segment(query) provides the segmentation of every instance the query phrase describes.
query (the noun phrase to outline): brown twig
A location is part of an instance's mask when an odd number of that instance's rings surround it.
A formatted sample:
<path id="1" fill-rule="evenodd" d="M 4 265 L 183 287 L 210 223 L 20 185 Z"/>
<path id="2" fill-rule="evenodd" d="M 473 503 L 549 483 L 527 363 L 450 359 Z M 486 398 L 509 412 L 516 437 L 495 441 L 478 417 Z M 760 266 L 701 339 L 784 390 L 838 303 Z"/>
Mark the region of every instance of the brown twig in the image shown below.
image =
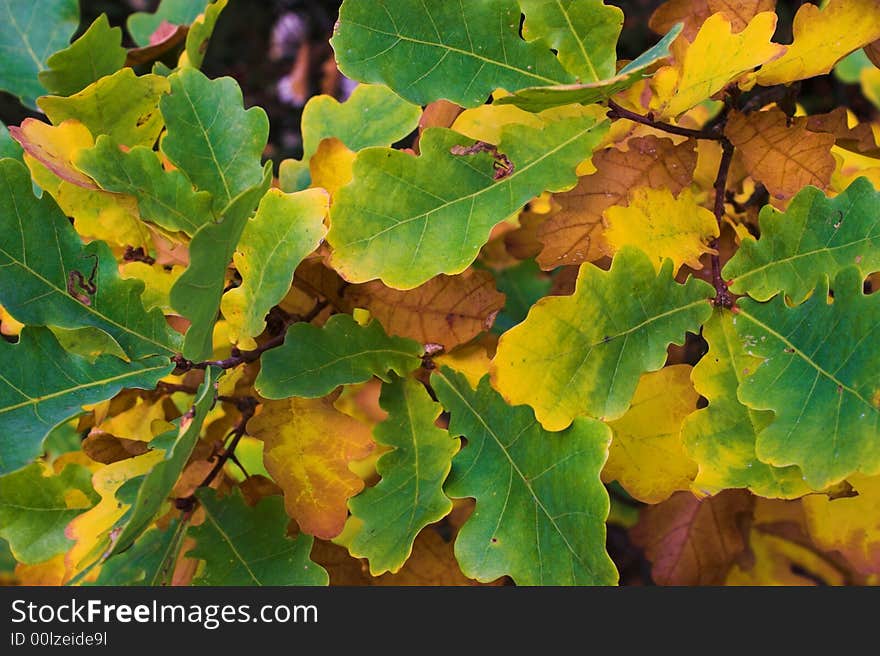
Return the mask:
<path id="1" fill-rule="evenodd" d="M 663 131 L 681 136 L 697 139 L 720 141 L 724 140 L 723 134 L 716 128 L 697 130 L 674 125 L 655 120 L 652 113 L 644 115 L 633 112 L 619 105 L 612 100 L 608 100 L 608 117 L 614 119 L 625 119 Z"/>
<path id="2" fill-rule="evenodd" d="M 714 207 L 714 213 L 720 234 L 725 213 L 725 199 L 728 175 L 735 147 L 725 138 L 722 142 L 722 155 L 714 185 L 715 196 Z M 732 308 L 733 304 L 733 296 L 729 290 L 727 284 L 723 279 L 721 272 L 720 256 L 717 250 L 719 238 L 715 238 L 709 246 L 715 250 L 711 257 L 713 287 L 717 290 L 713 303 L 718 307 Z"/>
<path id="3" fill-rule="evenodd" d="M 198 485 L 197 489 L 208 487 L 222 470 L 227 461 L 233 458 L 235 449 L 246 432 L 247 423 L 253 416 L 259 403 L 255 397 L 222 397 L 218 400 L 234 403 L 242 416 L 227 437 L 227 439 L 231 436 L 231 440 L 218 456 L 214 465 L 203 481 Z M 195 492 L 187 497 L 182 497 L 175 500 L 175 506 L 186 513 L 194 509 L 196 502 Z"/>
<path id="4" fill-rule="evenodd" d="M 219 360 L 209 360 L 201 362 L 193 362 L 178 354 L 171 358 L 176 366 L 174 373 L 179 374 L 194 369 L 205 369 L 210 366 L 226 369 L 230 369 L 242 364 L 256 361 L 265 352 L 282 345 L 286 336 L 286 331 L 289 326 L 298 322 L 312 322 L 328 305 L 328 301 L 324 300 L 317 302 L 311 311 L 304 316 L 289 315 L 281 332 L 259 346 L 254 350 L 242 351 L 237 348 L 233 348 L 230 357 Z"/>

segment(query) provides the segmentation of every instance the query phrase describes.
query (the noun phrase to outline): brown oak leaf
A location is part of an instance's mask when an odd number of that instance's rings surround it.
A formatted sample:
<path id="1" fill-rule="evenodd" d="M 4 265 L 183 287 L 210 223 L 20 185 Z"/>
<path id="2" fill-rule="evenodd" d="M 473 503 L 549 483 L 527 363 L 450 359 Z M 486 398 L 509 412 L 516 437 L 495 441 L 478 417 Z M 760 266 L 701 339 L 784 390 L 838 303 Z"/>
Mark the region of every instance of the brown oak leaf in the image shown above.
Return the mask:
<path id="1" fill-rule="evenodd" d="M 594 174 L 580 178 L 576 187 L 568 192 L 554 195 L 554 199 L 561 207 L 560 211 L 543 222 L 538 229 L 538 237 L 545 246 L 537 259 L 540 266 L 547 271 L 561 265 L 577 264 L 598 259 L 606 253 L 601 236 L 603 228 L 602 214 L 609 207 L 626 204 L 631 190 L 640 187 L 665 188 L 676 194 L 691 182 L 697 159 L 693 141 L 689 140 L 676 145 L 671 140 L 650 135 L 631 139 L 627 142 L 628 150 L 606 149 L 594 155 L 593 162 L 597 170 Z"/>
<path id="2" fill-rule="evenodd" d="M 836 141 L 833 134 L 809 131 L 807 125 L 808 119 L 802 117 L 789 120 L 785 113 L 777 109 L 747 114 L 732 112 L 725 128 L 725 134 L 740 152 L 746 169 L 755 180 L 764 184 L 771 196 L 780 199 L 790 198 L 808 184 L 823 189 L 827 187 L 835 167 L 835 160 L 829 151 Z"/>
<path id="3" fill-rule="evenodd" d="M 481 332 L 490 329 L 498 312 L 504 306 L 505 296 L 496 290 L 493 276 L 489 272 L 470 269 L 459 275 L 453 276 L 440 275 L 413 289 L 404 291 L 389 288 L 377 281 L 350 287 L 345 295 L 354 306 L 368 309 L 389 334 L 410 338 L 424 344 L 433 343 L 442 345 L 447 351 L 470 340 Z"/>
<path id="4" fill-rule="evenodd" d="M 761 12 L 775 10 L 776 0 L 670 0 L 656 9 L 649 20 L 649 26 L 655 33 L 666 34 L 676 23 L 684 22 L 683 34 L 689 41 L 693 40 L 703 22 L 710 16 L 722 11 L 730 22 L 734 33 L 741 31 L 755 15 Z"/>
<path id="5" fill-rule="evenodd" d="M 743 490 L 727 490 L 715 496 L 699 499 L 689 492 L 678 492 L 662 503 L 642 509 L 639 521 L 630 531 L 633 542 L 644 549 L 646 557 L 652 564 L 652 577 L 659 585 L 716 585 L 723 582 L 729 569 L 746 550 L 747 546 L 742 520 L 751 513 L 755 499 Z"/>

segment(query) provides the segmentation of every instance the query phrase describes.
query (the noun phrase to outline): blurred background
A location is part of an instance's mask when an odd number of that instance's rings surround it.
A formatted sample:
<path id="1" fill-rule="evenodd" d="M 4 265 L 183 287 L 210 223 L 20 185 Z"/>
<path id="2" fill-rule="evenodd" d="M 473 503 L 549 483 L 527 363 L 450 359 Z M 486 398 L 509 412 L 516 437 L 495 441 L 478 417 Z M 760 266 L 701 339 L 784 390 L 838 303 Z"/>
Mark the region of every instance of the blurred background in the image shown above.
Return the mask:
<path id="1" fill-rule="evenodd" d="M 338 72 L 329 42 L 341 2 L 337 0 L 231 0 L 221 17 L 211 41 L 203 69 L 209 77 L 234 76 L 242 88 L 246 106 L 259 105 L 268 112 L 271 129 L 266 156 L 278 163 L 285 158 L 301 156 L 302 150 L 299 128 L 302 109 L 309 97 L 323 92 L 344 100 L 355 85 Z M 849 106 L 861 119 L 871 118 L 874 109 L 860 93 L 858 84 L 846 84 L 832 74 L 806 82 L 803 87 L 800 100 L 810 114 L 824 112 L 841 105 Z M 620 59 L 632 59 L 656 42 L 658 37 L 648 28 L 648 19 L 663 0 L 605 0 L 624 9 L 626 19 L 618 50 Z M 154 11 L 160 0 L 80 0 L 82 33 L 100 13 L 106 13 L 112 25 L 124 26 L 126 17 L 133 11 Z M 777 11 L 780 18 L 775 41 L 791 42 L 791 19 L 802 0 L 778 0 Z M 7 124 L 19 124 L 24 117 L 37 115 L 22 106 L 11 96 L 0 92 L 0 120 Z"/>

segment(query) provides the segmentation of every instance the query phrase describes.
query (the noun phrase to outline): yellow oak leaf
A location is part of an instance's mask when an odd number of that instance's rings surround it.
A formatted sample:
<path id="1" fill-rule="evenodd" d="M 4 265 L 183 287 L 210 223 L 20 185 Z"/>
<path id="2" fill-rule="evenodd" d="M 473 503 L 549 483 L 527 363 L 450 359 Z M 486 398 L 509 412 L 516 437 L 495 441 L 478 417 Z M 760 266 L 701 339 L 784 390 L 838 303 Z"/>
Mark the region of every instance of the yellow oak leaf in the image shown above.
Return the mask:
<path id="1" fill-rule="evenodd" d="M 770 42 L 776 27 L 777 17 L 774 12 L 763 12 L 756 15 L 740 33 L 733 33 L 731 24 L 724 13 L 714 14 L 705 21 L 692 42 L 681 36 L 673 43 L 672 48 L 675 63 L 657 70 L 652 80 L 652 86 L 655 94 L 651 101 L 651 107 L 658 117 L 675 117 L 712 96 L 756 67 L 779 57 L 785 52 L 785 46 Z"/>
<path id="2" fill-rule="evenodd" d="M 312 156 L 309 162 L 309 166 L 311 177 L 312 187 L 322 187 L 332 196 L 341 188 L 350 182 L 352 178 L 352 168 L 356 153 L 347 148 L 344 143 L 335 137 L 322 139 L 316 151 Z"/>
<path id="3" fill-rule="evenodd" d="M 15 571 L 15 580 L 18 585 L 29 586 L 60 586 L 67 582 L 69 577 L 65 564 L 65 554 L 61 553 L 56 556 L 44 562 L 29 565 L 21 563 L 16 564 Z"/>
<path id="4" fill-rule="evenodd" d="M 642 375 L 629 409 L 622 417 L 609 423 L 613 433 L 608 460 L 602 472 L 602 479 L 606 482 L 617 480 L 632 497 L 647 503 L 656 504 L 666 499 L 676 491 L 688 490 L 697 472 L 697 464 L 687 456 L 682 440 L 681 429 L 683 420 L 696 409 L 698 395 L 690 380 L 691 367 L 687 365 L 674 365 Z"/>
<path id="5" fill-rule="evenodd" d="M 137 279 L 143 281 L 145 288 L 141 295 L 141 299 L 147 311 L 157 307 L 167 314 L 175 313 L 171 306 L 169 297 L 171 288 L 184 271 L 186 267 L 179 265 L 172 265 L 168 268 L 155 264 L 151 265 L 140 261 L 124 262 L 119 268 L 120 276 L 125 279 Z"/>
<path id="6" fill-rule="evenodd" d="M 137 199 L 131 195 L 112 193 L 71 182 L 66 178 L 56 174 L 56 169 L 51 169 L 42 161 L 25 152 L 24 160 L 34 180 L 43 190 L 51 195 L 64 213 L 73 218 L 76 229 L 80 235 L 103 240 L 122 246 L 142 247 L 147 248 L 151 242 L 151 234 L 146 224 L 140 220 Z M 61 139 L 55 143 L 58 148 L 64 147 L 63 156 L 69 160 L 91 140 L 90 135 L 87 143 Z M 68 121 L 52 129 L 57 130 L 74 121 Z M 63 151 L 56 150 L 60 158 Z"/>
<path id="7" fill-rule="evenodd" d="M 683 33 L 687 39 L 693 40 L 705 20 L 715 13 L 723 12 L 730 21 L 733 32 L 738 32 L 745 28 L 750 20 L 758 13 L 775 10 L 776 0 L 668 0 L 655 10 L 649 21 L 649 27 L 658 34 L 665 34 L 680 22 L 684 24 Z"/>
<path id="8" fill-rule="evenodd" d="M 840 552 L 861 574 L 880 574 L 880 478 L 855 475 L 847 479 L 859 495 L 831 500 L 826 495 L 810 495 L 802 499 L 808 530 L 814 542 L 824 550 Z"/>
<path id="9" fill-rule="evenodd" d="M 472 269 L 455 276 L 440 275 L 411 290 L 396 290 L 376 281 L 350 287 L 346 294 L 354 306 L 367 309 L 381 324 L 388 334 L 411 338 L 423 344 L 433 343 L 442 345 L 447 351 L 470 340 L 481 332 L 490 329 L 495 317 L 504 305 L 505 296 L 496 290 L 495 281 L 491 273 Z"/>
<path id="10" fill-rule="evenodd" d="M 347 499 L 363 490 L 364 483 L 349 467 L 350 462 L 368 457 L 374 447 L 369 426 L 339 412 L 327 398 L 311 399 L 291 398 L 264 403 L 260 414 L 251 419 L 247 431 L 264 442 L 264 466 L 284 492 L 285 507 L 289 516 L 293 517 L 304 532 L 326 540 L 342 532 L 348 512 Z"/>
<path id="11" fill-rule="evenodd" d="M 480 342 L 459 347 L 448 353 L 443 354 L 435 358 L 436 365 L 440 367 L 447 366 L 464 375 L 471 387 L 476 390 L 481 379 L 490 372 L 491 360 L 484 345 Z"/>
<path id="12" fill-rule="evenodd" d="M 93 488 L 101 497 L 100 501 L 91 509 L 73 519 L 65 530 L 66 536 L 76 542 L 67 553 L 65 563 L 69 573 L 76 574 L 99 559 L 110 545 L 114 537 L 109 534 L 114 525 L 125 515 L 131 505 L 121 502 L 116 496 L 117 491 L 128 481 L 146 474 L 165 457 L 162 449 L 155 449 L 139 456 L 116 462 L 98 469 L 92 477 Z"/>
<path id="13" fill-rule="evenodd" d="M 610 255 L 627 245 L 637 246 L 649 255 L 658 272 L 664 259 L 672 259 L 676 273 L 683 263 L 694 269 L 702 269 L 699 259 L 702 254 L 716 252 L 705 244 L 720 233 L 713 213 L 698 204 L 690 189 L 683 189 L 676 198 L 668 189 L 655 189 L 643 187 L 634 190 L 628 207 L 614 206 L 607 209 L 604 215 L 608 223 L 604 235 Z"/>
<path id="14" fill-rule="evenodd" d="M 91 433 L 102 433 L 132 440 L 148 441 L 171 426 L 165 422 L 165 410 L 162 404 L 140 398 L 137 398 L 133 406 L 116 415 L 103 420 L 92 429 Z"/>
<path id="15" fill-rule="evenodd" d="M 677 145 L 669 139 L 649 135 L 629 139 L 626 150 L 610 148 L 597 152 L 592 159 L 596 169 L 595 174 L 580 178 L 575 189 L 552 196 L 553 200 L 560 205 L 560 212 L 551 215 L 537 227 L 537 238 L 544 246 L 537 260 L 542 269 L 549 270 L 561 265 L 577 264 L 598 259 L 609 251 L 603 236 L 603 214 L 609 207 L 626 204 L 632 190 L 640 187 L 665 188 L 676 194 L 690 183 L 697 160 L 692 139 Z"/>
<path id="16" fill-rule="evenodd" d="M 749 538 L 749 557 L 742 559 L 731 568 L 725 581 L 725 585 L 748 586 L 766 585 L 807 586 L 820 584 L 833 585 L 844 585 L 847 579 L 845 569 L 817 549 L 807 532 L 807 524 L 802 500 L 786 501 L 756 497 Z"/>
<path id="17" fill-rule="evenodd" d="M 805 186 L 812 185 L 823 189 L 827 188 L 835 167 L 835 161 L 830 152 L 835 143 L 835 135 L 825 132 L 813 132 L 808 130 L 808 119 L 804 117 L 789 119 L 780 109 L 745 114 L 732 111 L 725 128 L 725 134 L 740 152 L 747 170 L 754 179 L 764 184 L 770 194 L 777 199 L 786 199 L 792 197 Z"/>
<path id="18" fill-rule="evenodd" d="M 835 64 L 846 55 L 880 38 L 880 5 L 874 0 L 829 0 L 821 10 L 816 4 L 805 3 L 800 6 L 793 23 L 793 41 L 783 56 L 763 66 L 757 73 L 757 83 L 766 86 L 789 83 L 830 72 Z"/>
<path id="19" fill-rule="evenodd" d="M 20 126 L 9 126 L 10 136 L 17 140 L 28 155 L 39 162 L 55 175 L 64 180 L 78 186 L 94 190 L 99 188 L 92 179 L 80 171 L 73 163 L 75 157 L 81 150 L 94 147 L 94 139 L 86 126 L 74 119 L 69 119 L 56 126 L 31 118 L 24 120 Z"/>

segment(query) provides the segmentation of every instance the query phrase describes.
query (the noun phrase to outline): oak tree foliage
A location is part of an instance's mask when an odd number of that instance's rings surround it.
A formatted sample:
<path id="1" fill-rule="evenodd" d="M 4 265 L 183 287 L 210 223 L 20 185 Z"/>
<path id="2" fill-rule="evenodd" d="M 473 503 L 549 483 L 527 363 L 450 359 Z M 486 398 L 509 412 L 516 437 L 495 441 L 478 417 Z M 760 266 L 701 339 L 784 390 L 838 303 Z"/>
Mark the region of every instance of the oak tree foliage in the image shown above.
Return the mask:
<path id="1" fill-rule="evenodd" d="M 658 585 L 876 583 L 880 574 L 880 256 L 880 6 L 875 0 L 801 2 L 788 41 L 778 38 L 775 0 L 659 1 L 650 23 L 655 41 L 631 62 L 618 58 L 625 9 L 608 0 L 343 0 L 330 43 L 340 72 L 359 84 L 349 98 L 313 97 L 302 114 L 303 159 L 269 162 L 267 114 L 247 105 L 235 79 L 207 77 L 199 68 L 228 0 L 167 1 L 114 27 L 105 15 L 79 29 L 77 0 L 0 0 L 0 88 L 43 115 L 0 129 L 0 542 L 17 564 L 10 576 L 19 583 L 193 585 L 445 584 L 608 585 L 627 582 L 606 544 L 610 524 L 643 551 Z M 804 82 L 826 74 L 860 86 L 865 103 L 812 115 L 797 97 Z"/>

